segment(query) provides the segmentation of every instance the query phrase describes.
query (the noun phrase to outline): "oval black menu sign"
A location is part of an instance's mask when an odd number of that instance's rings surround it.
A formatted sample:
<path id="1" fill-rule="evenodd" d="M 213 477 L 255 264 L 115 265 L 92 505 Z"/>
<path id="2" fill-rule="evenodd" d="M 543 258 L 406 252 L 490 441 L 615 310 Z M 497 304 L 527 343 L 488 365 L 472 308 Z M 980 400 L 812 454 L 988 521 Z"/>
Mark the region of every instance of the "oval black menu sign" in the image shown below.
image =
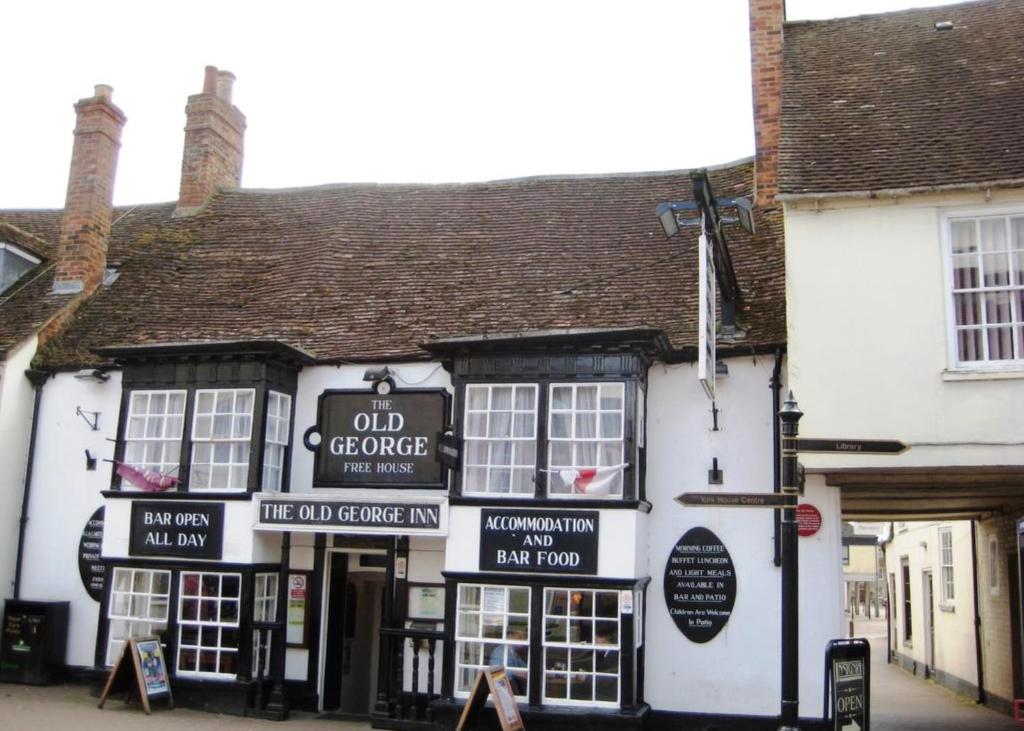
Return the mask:
<path id="1" fill-rule="evenodd" d="M 736 598 L 736 579 L 734 567 L 730 554 L 717 536 L 707 528 L 695 527 L 686 532 L 674 546 L 666 566 L 664 578 L 664 593 L 669 614 L 685 637 L 694 642 L 703 643 L 710 641 L 719 633 L 729 619 Z"/>
<path id="2" fill-rule="evenodd" d="M 78 556 L 80 576 L 84 587 L 89 596 L 97 601 L 102 601 L 106 578 L 106 567 L 102 561 L 101 554 L 101 547 L 103 536 L 105 507 L 100 507 L 93 514 L 87 522 L 80 539 Z"/>

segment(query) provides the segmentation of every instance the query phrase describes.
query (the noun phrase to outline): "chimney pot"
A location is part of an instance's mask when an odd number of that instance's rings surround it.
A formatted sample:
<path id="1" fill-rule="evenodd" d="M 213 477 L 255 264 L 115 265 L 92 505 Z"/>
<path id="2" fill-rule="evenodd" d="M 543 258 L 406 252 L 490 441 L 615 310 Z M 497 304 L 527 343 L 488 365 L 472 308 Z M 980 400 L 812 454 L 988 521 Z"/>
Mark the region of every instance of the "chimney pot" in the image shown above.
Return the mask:
<path id="1" fill-rule="evenodd" d="M 205 67 L 205 74 L 202 94 L 216 94 L 217 86 L 218 70 L 216 66 L 209 65 Z"/>
<path id="2" fill-rule="evenodd" d="M 231 104 L 233 84 L 236 78 L 234 74 L 228 71 L 219 71 L 217 75 L 216 86 L 216 96 L 228 104 Z"/>
<path id="3" fill-rule="evenodd" d="M 111 101 L 113 89 L 111 86 L 104 84 L 97 84 L 94 88 L 94 94 L 95 98 L 102 99 L 107 101 Z"/>

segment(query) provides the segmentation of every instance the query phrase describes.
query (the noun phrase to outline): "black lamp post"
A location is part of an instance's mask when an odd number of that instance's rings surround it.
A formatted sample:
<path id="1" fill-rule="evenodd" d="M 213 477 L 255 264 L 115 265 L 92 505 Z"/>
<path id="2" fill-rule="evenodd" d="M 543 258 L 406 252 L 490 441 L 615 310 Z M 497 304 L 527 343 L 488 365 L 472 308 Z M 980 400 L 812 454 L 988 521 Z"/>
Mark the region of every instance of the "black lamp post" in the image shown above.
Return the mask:
<path id="1" fill-rule="evenodd" d="M 798 423 L 803 415 L 791 391 L 778 414 L 781 424 L 781 453 L 782 468 L 781 491 L 786 499 L 781 518 L 781 689 L 780 731 L 799 731 L 799 673 L 798 538 L 796 510 L 799 491 L 797 460 Z"/>

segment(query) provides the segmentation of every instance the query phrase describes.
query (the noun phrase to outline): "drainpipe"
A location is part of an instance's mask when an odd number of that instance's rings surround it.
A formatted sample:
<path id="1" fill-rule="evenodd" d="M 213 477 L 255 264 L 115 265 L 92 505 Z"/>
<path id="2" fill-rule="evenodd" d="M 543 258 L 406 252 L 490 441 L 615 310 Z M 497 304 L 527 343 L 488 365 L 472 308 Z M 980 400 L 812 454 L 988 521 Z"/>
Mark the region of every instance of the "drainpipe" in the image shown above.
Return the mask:
<path id="1" fill-rule="evenodd" d="M 24 543 L 27 524 L 37 431 L 42 393 L 42 387 L 51 374 L 45 371 L 30 369 L 25 371 L 26 376 L 32 384 L 35 392 L 32 420 L 30 430 L 30 438 L 20 516 L 13 593 L 13 598 L 20 599 L 20 587 L 23 558 Z"/>
<path id="2" fill-rule="evenodd" d="M 889 578 L 887 558 L 887 547 L 894 537 L 894 523 L 890 521 L 889 528 L 889 538 L 881 544 L 883 559 L 883 565 L 886 567 L 883 576 L 886 589 L 886 628 L 887 664 L 891 664 L 893 660 L 892 625 L 892 616 L 894 597 L 890 591 L 891 588 Z"/>
<path id="3" fill-rule="evenodd" d="M 773 493 L 781 493 L 781 462 L 779 424 L 778 414 L 781 407 L 781 372 L 783 353 L 782 348 L 776 348 L 774 355 L 774 365 L 770 382 L 772 393 L 773 454 Z M 781 516 L 781 511 L 777 509 L 772 511 L 774 516 L 774 566 L 781 567 L 781 544 L 780 540 Z"/>
<path id="4" fill-rule="evenodd" d="M 982 704 L 986 703 L 986 693 L 984 683 L 984 673 L 981 628 L 981 620 L 979 610 L 978 572 L 977 541 L 977 521 L 971 519 L 972 580 L 974 620 L 977 678 L 977 703 Z"/>

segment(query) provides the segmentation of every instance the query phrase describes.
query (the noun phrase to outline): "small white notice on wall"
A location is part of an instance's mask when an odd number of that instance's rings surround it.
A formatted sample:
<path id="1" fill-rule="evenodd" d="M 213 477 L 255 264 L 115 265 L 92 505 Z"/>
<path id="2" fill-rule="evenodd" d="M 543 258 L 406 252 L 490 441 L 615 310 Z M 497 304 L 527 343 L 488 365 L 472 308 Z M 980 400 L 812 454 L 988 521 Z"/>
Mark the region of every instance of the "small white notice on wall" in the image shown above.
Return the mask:
<path id="1" fill-rule="evenodd" d="M 632 590 L 624 590 L 620 592 L 620 596 L 621 614 L 633 614 L 633 594 Z"/>

